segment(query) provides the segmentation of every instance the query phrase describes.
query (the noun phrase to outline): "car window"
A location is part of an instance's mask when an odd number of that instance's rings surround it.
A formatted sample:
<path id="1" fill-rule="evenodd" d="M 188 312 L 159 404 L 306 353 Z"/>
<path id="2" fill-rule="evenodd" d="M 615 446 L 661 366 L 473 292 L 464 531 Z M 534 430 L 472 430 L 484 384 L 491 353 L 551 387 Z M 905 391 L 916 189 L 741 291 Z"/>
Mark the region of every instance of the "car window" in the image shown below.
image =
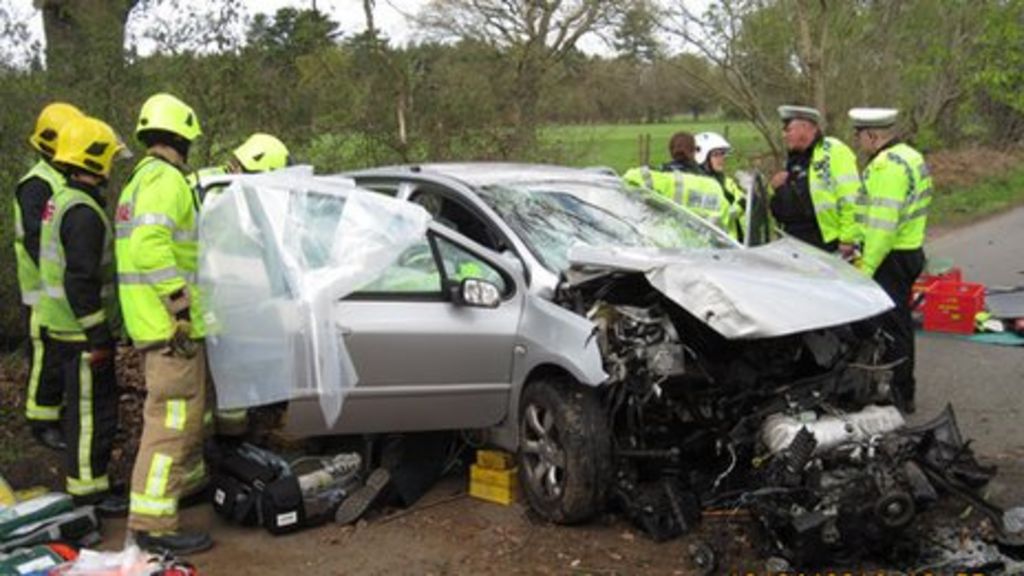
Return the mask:
<path id="1" fill-rule="evenodd" d="M 512 228 L 528 243 L 533 251 L 546 267 L 556 272 L 568 269 L 568 251 L 577 243 L 595 246 L 678 248 L 695 249 L 736 247 L 730 240 L 689 212 L 640 189 L 627 188 L 620 184 L 546 181 L 484 186 L 478 189 L 480 197 Z"/>
<path id="2" fill-rule="evenodd" d="M 491 228 L 489 223 L 466 206 L 441 192 L 434 190 L 422 190 L 414 193 L 410 198 L 412 202 L 420 205 L 432 215 L 436 221 L 453 230 L 490 249 L 497 251 L 501 250 L 501 243 L 497 239 L 497 235 Z"/>
<path id="3" fill-rule="evenodd" d="M 485 261 L 446 239 L 437 237 L 437 245 L 445 270 L 445 278 L 451 282 L 456 283 L 468 278 L 480 279 L 494 284 L 502 294 L 507 294 L 509 286 L 499 271 Z"/>
<path id="4" fill-rule="evenodd" d="M 428 241 L 424 238 L 406 250 L 393 265 L 386 269 L 383 274 L 375 280 L 358 291 L 357 294 L 422 294 L 441 295 L 441 276 Z"/>

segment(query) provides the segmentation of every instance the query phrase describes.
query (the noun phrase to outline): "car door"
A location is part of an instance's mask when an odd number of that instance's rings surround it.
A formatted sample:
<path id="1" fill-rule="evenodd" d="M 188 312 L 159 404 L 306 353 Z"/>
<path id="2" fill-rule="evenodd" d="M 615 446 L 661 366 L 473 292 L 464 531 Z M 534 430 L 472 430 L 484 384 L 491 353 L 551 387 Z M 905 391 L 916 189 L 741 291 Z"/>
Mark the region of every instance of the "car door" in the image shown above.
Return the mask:
<path id="1" fill-rule="evenodd" d="M 434 222 L 422 242 L 410 248 L 374 282 L 336 304 L 337 327 L 353 361 L 359 380 L 357 386 L 348 392 L 338 423 L 326 433 L 354 433 L 479 428 L 495 425 L 505 418 L 511 383 L 515 342 L 525 291 L 521 277 L 501 263 L 501 256 Z M 478 278 L 496 285 L 503 297 L 494 309 L 455 304 L 451 295 L 465 278 Z M 314 433 L 317 423 L 297 423 L 300 432 Z M 316 414 L 300 409 L 303 418 L 317 418 Z M 295 406 L 289 421 L 295 421 Z"/>

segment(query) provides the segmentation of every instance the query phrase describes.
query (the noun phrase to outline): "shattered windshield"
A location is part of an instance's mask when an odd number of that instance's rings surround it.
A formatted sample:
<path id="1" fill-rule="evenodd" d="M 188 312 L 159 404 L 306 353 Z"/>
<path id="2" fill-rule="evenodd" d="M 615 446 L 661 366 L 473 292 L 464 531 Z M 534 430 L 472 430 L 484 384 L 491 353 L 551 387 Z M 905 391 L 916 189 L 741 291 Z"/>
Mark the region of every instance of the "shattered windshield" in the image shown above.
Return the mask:
<path id="1" fill-rule="evenodd" d="M 566 270 L 569 266 L 568 253 L 570 248 L 579 243 L 595 246 L 621 246 L 699 249 L 736 247 L 729 239 L 688 212 L 655 195 L 642 190 L 608 182 L 585 183 L 581 182 L 549 181 L 551 182 L 510 183 L 480 187 L 479 195 L 511 227 L 527 242 L 546 267 L 556 271 Z"/>

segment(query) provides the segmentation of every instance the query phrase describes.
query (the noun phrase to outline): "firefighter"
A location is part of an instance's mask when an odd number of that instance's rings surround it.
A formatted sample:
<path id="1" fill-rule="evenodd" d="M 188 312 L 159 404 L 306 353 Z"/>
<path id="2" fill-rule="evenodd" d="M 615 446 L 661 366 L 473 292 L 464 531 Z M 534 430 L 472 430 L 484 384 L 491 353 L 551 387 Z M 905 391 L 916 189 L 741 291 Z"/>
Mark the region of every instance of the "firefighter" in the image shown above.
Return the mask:
<path id="1" fill-rule="evenodd" d="M 73 105 L 61 102 L 55 102 L 46 106 L 38 116 L 34 130 L 29 138 L 30 145 L 39 154 L 39 159 L 31 169 L 17 184 L 13 204 L 15 233 L 14 246 L 21 299 L 28 319 L 31 344 L 31 365 L 27 387 L 25 412 L 33 436 L 42 444 L 52 449 L 62 450 L 67 446 L 61 430 L 60 420 L 63 401 L 63 384 L 59 378 L 56 360 L 52 353 L 49 336 L 39 325 L 37 308 L 42 292 L 39 268 L 40 236 L 41 224 L 44 208 L 54 192 L 64 185 L 64 176 L 51 164 L 59 133 L 68 120 L 82 116 L 82 112 Z"/>
<path id="2" fill-rule="evenodd" d="M 770 201 L 770 209 L 776 221 L 786 233 L 829 252 L 839 252 L 844 258 L 852 259 L 856 253 L 861 234 L 857 220 L 861 190 L 855 155 L 849 147 L 836 138 L 824 136 L 821 129 L 822 115 L 816 108 L 787 105 L 779 107 L 778 111 L 784 126 L 783 136 L 787 149 L 786 169 L 773 175 L 771 183 L 774 192 Z"/>
<path id="3" fill-rule="evenodd" d="M 283 142 L 273 135 L 262 133 L 255 133 L 233 151 L 226 164 L 204 168 L 189 175 L 189 183 L 194 187 L 198 188 L 201 200 L 205 196 L 206 188 L 203 184 L 204 179 L 224 174 L 261 173 L 284 168 L 290 164 L 289 151 Z"/>
<path id="4" fill-rule="evenodd" d="M 114 436 L 118 428 L 115 359 L 115 336 L 119 322 L 114 284 L 113 231 L 104 207 L 102 188 L 108 181 L 114 159 L 125 148 L 109 125 L 95 118 L 79 116 L 67 122 L 59 131 L 53 162 L 67 178 L 46 204 L 40 235 L 40 275 L 43 291 L 39 304 L 39 322 L 51 339 L 66 402 L 62 415 L 63 431 L 70 444 L 66 454 L 66 491 L 74 497 L 76 504 L 92 504 L 103 516 L 123 516 L 127 511 L 127 498 L 110 493 L 108 470 Z"/>
<path id="5" fill-rule="evenodd" d="M 912 285 L 923 269 L 925 262 L 923 247 L 932 192 L 932 183 L 928 168 L 921 153 L 897 138 L 894 128 L 898 114 L 896 109 L 856 108 L 849 111 L 858 147 L 870 156 L 863 178 L 866 195 L 863 254 L 856 265 L 866 274 L 872 277 L 892 298 L 895 308 L 882 317 L 882 326 L 894 339 L 887 353 L 889 361 L 904 359 L 894 370 L 893 386 L 898 406 L 908 413 L 915 412 L 914 336 L 910 305 Z"/>
<path id="6" fill-rule="evenodd" d="M 678 132 L 671 137 L 668 148 L 672 159 L 658 170 L 653 170 L 646 166 L 632 169 L 626 172 L 622 178 L 627 184 L 645 187 L 687 208 L 708 222 L 723 229 L 728 225 L 729 206 L 721 187 L 715 179 L 707 176 L 695 161 L 696 144 L 693 135 L 686 132 Z"/>
<path id="7" fill-rule="evenodd" d="M 120 195 L 116 213 L 116 255 L 119 297 L 126 327 L 135 347 L 143 354 L 146 395 L 142 436 L 132 475 L 128 526 L 140 547 L 189 554 L 211 548 L 212 541 L 207 533 L 183 531 L 179 525 L 178 500 L 206 480 L 202 454 L 203 428 L 207 382 L 205 362 L 203 318 L 196 289 L 199 196 L 186 181 L 188 154 L 192 143 L 201 133 L 199 120 L 192 108 L 172 95 L 161 93 L 151 97 L 142 105 L 135 134 L 146 148 L 146 156 L 138 163 Z"/>
<path id="8" fill-rule="evenodd" d="M 726 159 L 731 150 L 731 144 L 720 134 L 712 132 L 705 132 L 695 135 L 696 150 L 695 160 L 705 173 L 717 181 L 729 206 L 729 210 L 725 223 L 725 229 L 736 241 L 743 242 L 747 200 L 746 195 L 735 180 L 724 172 Z"/>

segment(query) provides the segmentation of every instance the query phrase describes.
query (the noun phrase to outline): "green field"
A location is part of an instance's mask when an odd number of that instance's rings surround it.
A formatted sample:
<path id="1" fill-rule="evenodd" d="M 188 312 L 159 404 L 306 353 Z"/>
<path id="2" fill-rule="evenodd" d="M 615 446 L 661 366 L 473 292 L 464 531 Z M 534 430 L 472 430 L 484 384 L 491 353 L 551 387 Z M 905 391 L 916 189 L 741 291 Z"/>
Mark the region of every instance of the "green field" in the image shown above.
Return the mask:
<path id="1" fill-rule="evenodd" d="M 718 132 L 727 138 L 734 147 L 734 153 L 729 162 L 729 171 L 746 168 L 751 159 L 769 152 L 768 148 L 761 136 L 750 123 L 740 121 L 714 120 L 701 122 L 683 121 L 654 124 L 604 124 L 559 126 L 546 129 L 542 137 L 546 142 L 569 150 L 572 156 L 570 162 L 583 166 L 599 165 L 612 167 L 621 172 L 641 164 L 638 141 L 641 135 L 650 135 L 650 164 L 657 166 L 668 160 L 667 144 L 672 134 L 678 131 L 687 131 L 694 134 L 706 131 Z"/>

